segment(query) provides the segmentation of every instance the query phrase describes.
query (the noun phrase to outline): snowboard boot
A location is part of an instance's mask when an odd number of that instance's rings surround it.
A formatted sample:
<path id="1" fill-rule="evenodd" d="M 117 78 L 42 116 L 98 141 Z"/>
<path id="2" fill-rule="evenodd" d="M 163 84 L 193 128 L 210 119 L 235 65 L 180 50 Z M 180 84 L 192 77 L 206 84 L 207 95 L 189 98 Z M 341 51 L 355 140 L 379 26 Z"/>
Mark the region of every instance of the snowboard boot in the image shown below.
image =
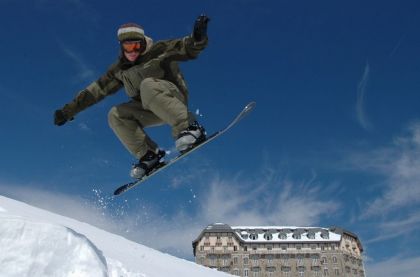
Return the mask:
<path id="1" fill-rule="evenodd" d="M 165 156 L 166 152 L 160 149 L 157 149 L 155 152 L 150 150 L 142 157 L 140 158 L 139 162 L 133 165 L 130 174 L 131 177 L 136 179 L 140 179 L 151 172 L 154 169 L 161 163 L 160 160 Z"/>
<path id="2" fill-rule="evenodd" d="M 206 133 L 204 128 L 196 121 L 194 121 L 188 128 L 180 132 L 177 139 L 175 143 L 177 150 L 182 154 L 187 152 L 199 144 L 205 141 L 206 139 Z"/>

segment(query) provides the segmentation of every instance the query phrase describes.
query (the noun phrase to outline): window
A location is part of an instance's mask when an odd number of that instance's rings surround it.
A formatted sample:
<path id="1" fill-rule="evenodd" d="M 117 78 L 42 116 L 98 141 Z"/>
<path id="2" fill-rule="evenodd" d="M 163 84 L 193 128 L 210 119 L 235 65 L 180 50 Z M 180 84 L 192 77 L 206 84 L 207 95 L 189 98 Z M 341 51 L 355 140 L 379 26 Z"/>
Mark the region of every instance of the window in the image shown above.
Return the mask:
<path id="1" fill-rule="evenodd" d="M 270 233 L 265 233 L 264 235 L 264 239 L 267 240 L 272 240 L 273 239 L 273 235 Z"/>
<path id="2" fill-rule="evenodd" d="M 334 270 L 335 276 L 339 276 L 340 274 L 339 269 L 338 268 L 334 268 Z"/>
<path id="3" fill-rule="evenodd" d="M 222 246 L 222 241 L 220 236 L 218 236 L 217 235 L 216 246 L 220 246 L 218 247 Z"/>
<path id="4" fill-rule="evenodd" d="M 324 276 L 329 276 L 328 268 L 324 268 L 323 272 L 324 274 Z"/>
<path id="5" fill-rule="evenodd" d="M 299 265 L 303 265 L 303 256 L 302 255 L 298 255 L 297 258 L 297 264 Z"/>
<path id="6" fill-rule="evenodd" d="M 332 260 L 335 265 L 337 262 L 337 257 L 335 256 L 333 256 Z"/>
<path id="7" fill-rule="evenodd" d="M 249 269 L 244 269 L 244 277 L 248 277 L 249 275 Z"/>
<path id="8" fill-rule="evenodd" d="M 210 265 L 212 266 L 216 266 L 216 257 L 215 256 L 211 256 L 210 259 Z"/>
<path id="9" fill-rule="evenodd" d="M 204 265 L 205 263 L 205 257 L 203 256 L 202 255 L 199 259 L 199 264 Z"/>
<path id="10" fill-rule="evenodd" d="M 200 251 L 204 251 L 204 246 L 200 246 Z"/>
<path id="11" fill-rule="evenodd" d="M 257 255 L 252 255 L 251 258 L 253 266 L 257 266 L 259 263 L 259 256 Z"/>
<path id="12" fill-rule="evenodd" d="M 252 269 L 252 277 L 260 277 L 260 271 L 261 271 L 259 267 L 255 267 L 253 268 Z"/>
<path id="13" fill-rule="evenodd" d="M 275 267 L 267 267 L 266 270 L 266 272 L 271 273 L 273 273 L 277 270 L 276 269 Z M 271 274 L 273 275 L 275 274 Z"/>
<path id="14" fill-rule="evenodd" d="M 304 277 L 305 275 L 305 268 L 302 266 L 300 266 L 299 265 L 298 270 L 299 277 Z"/>
<path id="15" fill-rule="evenodd" d="M 312 255 L 312 265 L 314 266 L 318 266 L 319 260 L 318 256 L 314 255 L 313 257 Z"/>
<path id="16" fill-rule="evenodd" d="M 287 239 L 287 237 L 286 233 L 280 233 L 279 236 L 280 239 L 285 240 Z"/>
<path id="17" fill-rule="evenodd" d="M 268 264 L 268 265 L 272 265 L 273 263 L 273 255 L 269 255 L 267 256 Z"/>
<path id="18" fill-rule="evenodd" d="M 223 266 L 228 266 L 229 265 L 229 261 L 227 257 L 223 257 L 222 262 Z"/>
<path id="19" fill-rule="evenodd" d="M 321 275 L 320 271 L 318 270 L 319 271 L 314 271 L 313 273 L 313 277 L 320 277 Z"/>
<path id="20" fill-rule="evenodd" d="M 233 275 L 240 276 L 239 271 L 238 269 L 234 269 L 233 271 Z"/>
<path id="21" fill-rule="evenodd" d="M 285 255 L 282 255 L 282 264 L 287 265 L 289 264 L 289 257 L 286 253 Z"/>
<path id="22" fill-rule="evenodd" d="M 258 238 L 258 234 L 254 233 L 251 233 L 249 237 L 251 240 L 257 240 Z"/>
<path id="23" fill-rule="evenodd" d="M 233 259 L 233 262 L 236 266 L 238 263 L 238 257 L 235 256 Z"/>
<path id="24" fill-rule="evenodd" d="M 284 267 L 284 265 L 281 269 L 282 275 L 284 277 L 289 277 L 292 275 L 290 274 L 291 268 L 289 267 Z"/>

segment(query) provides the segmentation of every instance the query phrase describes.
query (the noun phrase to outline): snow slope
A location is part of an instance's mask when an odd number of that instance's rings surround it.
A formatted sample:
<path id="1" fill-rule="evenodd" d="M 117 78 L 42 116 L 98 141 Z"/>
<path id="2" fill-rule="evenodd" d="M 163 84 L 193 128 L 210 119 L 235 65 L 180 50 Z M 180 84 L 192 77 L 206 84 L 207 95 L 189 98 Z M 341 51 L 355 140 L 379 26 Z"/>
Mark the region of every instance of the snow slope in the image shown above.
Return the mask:
<path id="1" fill-rule="evenodd" d="M 81 222 L 30 206 L 24 203 L 0 196 L 0 276 L 52 276 L 57 277 L 62 276 L 93 277 L 97 276 L 128 277 L 165 277 L 169 276 L 182 277 L 213 277 L 232 276 L 221 272 L 200 266 L 194 263 L 165 254 L 94 227 L 88 224 Z"/>

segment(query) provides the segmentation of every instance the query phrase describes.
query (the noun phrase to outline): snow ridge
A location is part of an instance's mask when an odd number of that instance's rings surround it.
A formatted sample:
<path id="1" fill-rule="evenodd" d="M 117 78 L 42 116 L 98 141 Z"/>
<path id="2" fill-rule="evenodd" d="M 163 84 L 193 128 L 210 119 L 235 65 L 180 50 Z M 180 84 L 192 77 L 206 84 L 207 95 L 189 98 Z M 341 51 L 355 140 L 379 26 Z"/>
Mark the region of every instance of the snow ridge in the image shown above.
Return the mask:
<path id="1" fill-rule="evenodd" d="M 231 275 L 211 269 L 168 255 L 82 222 L 52 213 L 0 195 L 0 276 L 17 277 L 77 277 L 100 277 L 104 276 L 115 277 L 163 277 L 172 276 L 195 277 L 226 277 Z"/>

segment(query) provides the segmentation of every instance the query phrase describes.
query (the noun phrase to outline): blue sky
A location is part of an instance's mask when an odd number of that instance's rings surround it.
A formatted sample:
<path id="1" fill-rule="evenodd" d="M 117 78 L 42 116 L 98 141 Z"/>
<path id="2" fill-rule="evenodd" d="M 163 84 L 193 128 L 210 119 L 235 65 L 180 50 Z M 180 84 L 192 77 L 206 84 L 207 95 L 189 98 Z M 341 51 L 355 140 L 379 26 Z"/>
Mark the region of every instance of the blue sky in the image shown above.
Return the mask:
<path id="1" fill-rule="evenodd" d="M 188 258 L 192 256 L 191 242 L 205 225 L 214 222 L 223 222 L 233 225 L 294 225 L 341 226 L 359 235 L 365 248 L 367 270 L 378 276 L 403 273 L 407 276 L 419 269 L 420 254 L 418 233 L 420 228 L 420 54 L 420 4 L 416 1 L 286 1 L 227 0 L 221 1 L 126 1 L 122 4 L 115 1 L 53 0 L 17 1 L 0 0 L 0 19 L 2 31 L 0 81 L 1 130 L 0 193 L 102 226 L 140 242 Z M 156 40 L 181 37 L 190 33 L 195 19 L 202 12 L 209 14 L 209 46 L 198 59 L 181 65 L 190 89 L 190 108 L 200 113 L 200 120 L 210 132 L 223 126 L 250 100 L 258 102 L 256 110 L 229 133 L 120 198 L 112 200 L 109 196 L 116 186 L 129 180 L 128 171 L 133 160 L 107 126 L 107 112 L 114 105 L 128 100 L 122 90 L 76 117 L 75 121 L 62 127 L 53 126 L 53 111 L 72 99 L 75 94 L 101 75 L 118 56 L 116 30 L 122 23 L 135 22 L 144 26 L 147 35 Z M 169 127 L 149 129 L 150 135 L 164 148 L 173 148 Z"/>

